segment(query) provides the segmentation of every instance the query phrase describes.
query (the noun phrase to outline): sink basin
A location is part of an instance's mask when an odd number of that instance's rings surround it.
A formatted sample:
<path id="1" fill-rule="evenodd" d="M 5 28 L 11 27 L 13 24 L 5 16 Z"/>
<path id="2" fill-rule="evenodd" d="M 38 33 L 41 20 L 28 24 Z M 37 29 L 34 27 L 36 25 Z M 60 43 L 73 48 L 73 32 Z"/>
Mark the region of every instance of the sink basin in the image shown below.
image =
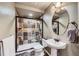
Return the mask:
<path id="1" fill-rule="evenodd" d="M 46 47 L 47 47 L 47 46 L 51 48 L 51 54 L 49 55 L 53 56 L 57 56 L 57 49 L 65 49 L 66 47 L 66 43 L 64 43 L 64 42 L 52 39 L 46 39 L 48 40 L 42 39 L 43 46 Z"/>
<path id="2" fill-rule="evenodd" d="M 43 39 L 44 43 L 48 45 L 47 46 L 51 47 L 49 48 L 60 49 L 65 49 L 66 47 L 66 43 L 62 42 L 63 41 L 58 41 L 58 42 L 53 39 L 49 39 L 47 40 Z"/>

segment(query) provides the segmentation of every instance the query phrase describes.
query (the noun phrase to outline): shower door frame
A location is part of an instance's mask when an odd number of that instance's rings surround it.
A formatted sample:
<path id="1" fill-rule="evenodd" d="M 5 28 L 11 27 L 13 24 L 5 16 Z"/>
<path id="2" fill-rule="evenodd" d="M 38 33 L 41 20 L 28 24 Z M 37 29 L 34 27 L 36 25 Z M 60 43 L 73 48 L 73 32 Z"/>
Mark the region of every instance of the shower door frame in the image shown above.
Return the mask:
<path id="1" fill-rule="evenodd" d="M 37 18 L 31 18 L 19 16 L 15 16 L 15 52 L 21 52 L 26 50 L 18 51 L 17 50 L 17 18 L 21 18 L 30 19 L 37 20 L 42 22 L 42 39 L 43 37 L 43 19 Z M 41 42 L 40 41 L 40 43 L 41 43 Z"/>
<path id="2" fill-rule="evenodd" d="M 1 56 L 4 56 L 4 50 L 3 41 L 0 41 L 1 46 L 0 44 L 1 48 L 0 46 L 1 50 Z"/>

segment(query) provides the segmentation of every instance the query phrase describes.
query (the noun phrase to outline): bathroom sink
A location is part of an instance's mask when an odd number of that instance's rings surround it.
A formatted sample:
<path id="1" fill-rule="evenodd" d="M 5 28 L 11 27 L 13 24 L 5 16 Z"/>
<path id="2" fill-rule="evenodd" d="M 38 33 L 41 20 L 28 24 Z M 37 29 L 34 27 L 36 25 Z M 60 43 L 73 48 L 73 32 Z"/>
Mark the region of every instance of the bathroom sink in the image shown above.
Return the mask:
<path id="1" fill-rule="evenodd" d="M 53 39 L 46 39 L 48 40 L 43 39 L 44 44 L 45 44 L 49 47 L 55 49 L 65 49 L 66 47 L 66 43 L 65 43 L 61 41 L 57 41 Z"/>
<path id="2" fill-rule="evenodd" d="M 42 39 L 42 43 L 44 47 L 48 47 L 51 48 L 51 52 L 50 56 L 57 56 L 57 50 L 60 49 L 65 49 L 66 47 L 66 43 L 63 42 L 59 40 L 55 39 L 49 39 L 45 40 L 47 39 Z"/>

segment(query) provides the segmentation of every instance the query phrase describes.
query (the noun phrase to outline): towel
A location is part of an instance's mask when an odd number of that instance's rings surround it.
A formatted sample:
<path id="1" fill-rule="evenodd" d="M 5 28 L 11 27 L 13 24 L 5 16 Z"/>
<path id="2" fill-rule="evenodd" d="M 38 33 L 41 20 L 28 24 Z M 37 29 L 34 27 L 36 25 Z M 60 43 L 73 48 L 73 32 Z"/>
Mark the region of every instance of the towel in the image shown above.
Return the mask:
<path id="1" fill-rule="evenodd" d="M 74 42 L 77 41 L 77 30 L 76 29 L 72 30 L 72 29 L 68 31 L 68 36 L 70 36 L 70 37 L 69 41 L 72 43 L 76 43 Z"/>

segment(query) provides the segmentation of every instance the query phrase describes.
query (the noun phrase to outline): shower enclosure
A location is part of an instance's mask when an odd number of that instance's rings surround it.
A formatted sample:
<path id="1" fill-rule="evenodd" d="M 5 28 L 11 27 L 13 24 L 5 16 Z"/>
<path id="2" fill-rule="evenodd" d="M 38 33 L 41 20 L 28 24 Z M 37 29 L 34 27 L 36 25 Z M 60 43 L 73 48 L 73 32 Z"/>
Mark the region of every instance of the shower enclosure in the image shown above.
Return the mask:
<path id="1" fill-rule="evenodd" d="M 15 25 L 15 27 L 16 31 L 15 29 L 16 38 L 15 42 L 17 43 L 15 43 L 16 47 L 16 52 L 19 52 L 21 51 L 19 51 L 18 50 L 20 45 L 21 46 L 22 46 L 36 42 L 40 42 L 42 37 L 42 20 L 35 19 L 23 17 L 16 16 Z M 23 50 L 22 51 L 24 51 L 24 49 L 22 47 Z"/>

